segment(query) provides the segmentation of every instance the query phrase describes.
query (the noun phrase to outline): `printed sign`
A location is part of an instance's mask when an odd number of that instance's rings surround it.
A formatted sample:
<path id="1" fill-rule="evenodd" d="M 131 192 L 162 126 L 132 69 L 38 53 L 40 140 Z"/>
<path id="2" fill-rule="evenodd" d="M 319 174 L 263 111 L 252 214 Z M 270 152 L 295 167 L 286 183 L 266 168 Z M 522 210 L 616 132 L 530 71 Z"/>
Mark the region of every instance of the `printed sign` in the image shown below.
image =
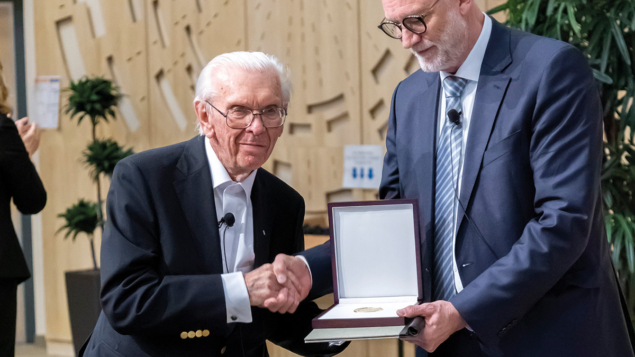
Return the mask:
<path id="1" fill-rule="evenodd" d="M 42 129 L 55 129 L 58 125 L 59 110 L 60 82 L 61 78 L 58 76 L 38 76 L 36 79 L 35 93 L 36 107 L 36 113 L 30 117 L 31 121 L 37 123 Z"/>
<path id="2" fill-rule="evenodd" d="M 378 189 L 381 181 L 383 158 L 384 157 L 382 146 L 378 145 L 346 145 L 344 152 L 344 169 L 343 188 L 359 188 Z"/>

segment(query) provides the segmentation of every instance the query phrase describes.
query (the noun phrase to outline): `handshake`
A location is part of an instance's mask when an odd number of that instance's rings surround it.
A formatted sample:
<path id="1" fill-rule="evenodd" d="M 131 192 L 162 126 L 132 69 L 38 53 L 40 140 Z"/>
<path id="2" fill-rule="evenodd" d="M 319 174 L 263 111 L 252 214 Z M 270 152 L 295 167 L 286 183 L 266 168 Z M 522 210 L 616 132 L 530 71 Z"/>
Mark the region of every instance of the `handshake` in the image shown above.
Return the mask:
<path id="1" fill-rule="evenodd" d="M 272 264 L 266 264 L 244 275 L 245 282 L 249 296 L 251 306 L 255 306 L 268 309 L 272 312 L 285 313 L 294 313 L 299 303 L 307 297 L 312 285 L 311 275 L 307 266 L 301 258 L 279 254 Z"/>

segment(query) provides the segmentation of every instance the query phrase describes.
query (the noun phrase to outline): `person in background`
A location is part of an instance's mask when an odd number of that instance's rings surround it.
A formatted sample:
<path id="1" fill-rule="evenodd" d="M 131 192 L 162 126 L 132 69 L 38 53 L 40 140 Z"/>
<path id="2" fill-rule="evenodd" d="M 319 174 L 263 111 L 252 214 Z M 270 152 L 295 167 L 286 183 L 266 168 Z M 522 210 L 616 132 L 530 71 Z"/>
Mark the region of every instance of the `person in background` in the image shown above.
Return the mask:
<path id="1" fill-rule="evenodd" d="M 0 62 L 0 357 L 14 356 L 16 327 L 17 285 L 29 278 L 30 274 L 11 219 L 10 203 L 12 199 L 14 203 L 22 214 L 34 214 L 39 212 L 44 208 L 47 198 L 46 191 L 30 158 L 38 148 L 40 137 L 40 130 L 36 123 L 29 123 L 28 118 L 24 118 L 14 123 L 9 117 L 12 111 L 11 107 L 7 104 L 8 90 L 2 76 L 2 66 Z"/>

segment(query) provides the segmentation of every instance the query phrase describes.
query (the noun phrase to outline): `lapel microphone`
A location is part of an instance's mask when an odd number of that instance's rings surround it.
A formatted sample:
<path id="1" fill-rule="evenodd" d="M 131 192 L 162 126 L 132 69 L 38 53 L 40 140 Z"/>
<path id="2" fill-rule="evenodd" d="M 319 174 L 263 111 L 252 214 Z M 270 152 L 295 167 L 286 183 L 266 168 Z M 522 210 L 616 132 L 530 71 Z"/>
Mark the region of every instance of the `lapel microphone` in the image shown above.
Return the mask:
<path id="1" fill-rule="evenodd" d="M 222 233 L 222 250 L 225 266 L 226 272 L 228 273 L 230 272 L 227 260 L 226 247 L 226 242 L 225 235 L 228 228 L 233 226 L 235 222 L 235 218 L 232 212 L 227 212 L 221 219 L 218 223 L 219 230 L 224 225 L 225 225 L 224 229 Z"/>
<path id="2" fill-rule="evenodd" d="M 235 218 L 233 214 L 230 212 L 229 212 L 225 214 L 218 223 L 218 227 L 220 228 L 224 223 L 227 227 L 231 227 L 233 226 L 235 222 Z"/>
<path id="3" fill-rule="evenodd" d="M 451 109 L 447 114 L 450 122 L 455 125 L 460 125 L 461 123 L 460 118 L 460 114 L 457 110 L 453 109 Z"/>

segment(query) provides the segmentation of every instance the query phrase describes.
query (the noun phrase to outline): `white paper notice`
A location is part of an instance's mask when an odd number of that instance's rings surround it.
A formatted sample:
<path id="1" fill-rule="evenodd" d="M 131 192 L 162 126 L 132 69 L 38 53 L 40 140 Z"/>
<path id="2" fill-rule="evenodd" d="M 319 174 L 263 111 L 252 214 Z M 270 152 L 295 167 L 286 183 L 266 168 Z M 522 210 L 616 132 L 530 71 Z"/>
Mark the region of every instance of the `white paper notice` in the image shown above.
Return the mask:
<path id="1" fill-rule="evenodd" d="M 41 128 L 48 129 L 53 129 L 58 127 L 60 85 L 61 76 L 38 76 L 36 79 L 35 95 L 36 105 L 36 114 L 31 116 L 31 121 L 37 123 Z"/>
<path id="2" fill-rule="evenodd" d="M 344 169 L 343 188 L 361 188 L 378 189 L 381 181 L 383 158 L 384 157 L 382 146 L 378 145 L 346 145 L 344 152 Z"/>

